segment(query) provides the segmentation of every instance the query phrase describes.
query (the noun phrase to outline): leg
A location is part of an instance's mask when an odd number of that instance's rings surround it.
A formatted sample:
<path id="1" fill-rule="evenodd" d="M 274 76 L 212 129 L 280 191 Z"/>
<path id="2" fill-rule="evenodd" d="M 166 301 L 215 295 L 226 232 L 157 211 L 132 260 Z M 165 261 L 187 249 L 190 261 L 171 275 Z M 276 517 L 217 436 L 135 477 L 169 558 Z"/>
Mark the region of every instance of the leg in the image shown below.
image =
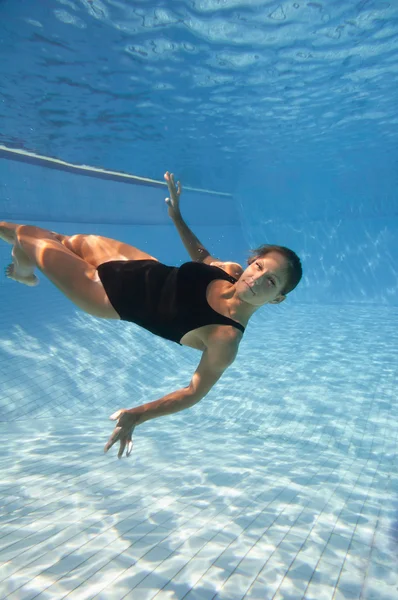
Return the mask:
<path id="1" fill-rule="evenodd" d="M 2 221 L 0 223 L 0 238 L 9 243 L 14 244 L 16 240 L 17 230 L 22 225 L 20 224 Z M 60 241 L 67 236 L 62 235 L 52 231 L 35 226 L 28 226 L 36 231 L 37 235 L 41 234 L 43 238 L 47 238 L 56 239 Z"/>
<path id="2" fill-rule="evenodd" d="M 101 264 L 113 260 L 143 260 L 148 259 L 158 261 L 154 257 L 134 247 L 119 241 L 111 239 L 106 237 L 94 235 L 80 235 L 70 236 L 62 236 L 62 244 L 68 249 L 91 265 L 96 268 Z"/>
<path id="3" fill-rule="evenodd" d="M 29 286 L 35 286 L 40 282 L 34 273 L 35 265 L 31 262 L 23 251 L 14 243 L 11 255 L 12 253 L 13 262 L 6 267 L 5 272 L 6 276 L 9 278 Z"/>
<path id="4" fill-rule="evenodd" d="M 0 238 L 13 245 L 12 254 L 13 262 L 5 268 L 5 273 L 7 277 L 30 286 L 34 286 L 39 283 L 38 279 L 34 274 L 34 270 L 36 266 L 17 243 L 17 230 L 22 226 L 18 224 L 7 222 L 0 222 Z M 40 233 L 43 238 L 55 238 L 55 232 L 36 227 L 34 227 L 37 237 Z"/>
<path id="5" fill-rule="evenodd" d="M 24 225 L 15 225 L 0 223 L 0 234 L 3 239 L 8 236 L 10 242 L 14 243 L 13 252 L 13 262 L 10 277 L 27 284 L 26 277 L 32 277 L 34 268 L 39 268 L 55 286 L 62 291 L 73 303 L 86 312 L 98 317 L 114 319 L 120 319 L 118 315 L 111 305 L 94 267 L 66 248 L 59 239 L 63 237 L 53 232 L 32 226 Z"/>
<path id="6" fill-rule="evenodd" d="M 38 235 L 40 234 L 44 238 L 52 239 L 60 242 L 69 250 L 96 268 L 104 262 L 115 260 L 157 260 L 156 258 L 131 245 L 109 238 L 101 236 L 80 234 L 71 236 L 64 235 L 37 227 L 34 227 Z M 0 222 L 0 238 L 10 243 L 14 243 L 16 230 L 20 225 L 6 222 Z"/>
<path id="7" fill-rule="evenodd" d="M 16 232 L 17 227 L 20 226 L 17 224 L 3 221 L 1 222 L 0 223 L 0 239 L 2 239 L 7 242 L 13 244 L 15 240 Z"/>

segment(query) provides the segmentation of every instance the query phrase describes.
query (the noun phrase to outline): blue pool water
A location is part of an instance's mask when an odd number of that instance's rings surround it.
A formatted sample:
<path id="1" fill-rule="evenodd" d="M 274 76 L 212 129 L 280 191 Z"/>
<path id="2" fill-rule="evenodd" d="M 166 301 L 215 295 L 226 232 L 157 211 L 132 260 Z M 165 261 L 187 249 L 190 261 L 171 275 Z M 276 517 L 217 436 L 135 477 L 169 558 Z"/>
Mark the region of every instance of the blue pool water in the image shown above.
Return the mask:
<path id="1" fill-rule="evenodd" d="M 315 2 L 199 1 L 55 0 L 37 2 L 4 0 L 0 2 L 0 219 L 30 223 L 68 234 L 87 231 L 133 243 L 168 264 L 182 264 L 188 257 L 168 217 L 162 175 L 168 169 L 176 172 L 183 182 L 182 210 L 187 222 L 213 255 L 245 263 L 248 249 L 267 242 L 291 246 L 303 259 L 304 279 L 284 304 L 262 308 L 249 323 L 236 360 L 204 400 L 185 412 L 149 422 L 136 431 L 133 455 L 119 462 L 113 450 L 106 456 L 101 450 L 113 426 L 107 417 L 117 409 L 147 402 L 188 384 L 201 354 L 156 337 L 130 324 L 95 319 L 74 308 L 42 275 L 38 288 L 28 288 L 0 276 L 0 467 L 0 599 L 193 600 L 398 600 L 398 475 L 397 471 L 398 295 L 397 107 L 398 103 L 398 9 L 394 3 L 374 0 Z M 5 267 L 10 261 L 10 245 L 0 242 L 0 260 Z M 56 160 L 87 167 L 85 174 Z M 150 185 L 122 174 L 155 180 Z"/>

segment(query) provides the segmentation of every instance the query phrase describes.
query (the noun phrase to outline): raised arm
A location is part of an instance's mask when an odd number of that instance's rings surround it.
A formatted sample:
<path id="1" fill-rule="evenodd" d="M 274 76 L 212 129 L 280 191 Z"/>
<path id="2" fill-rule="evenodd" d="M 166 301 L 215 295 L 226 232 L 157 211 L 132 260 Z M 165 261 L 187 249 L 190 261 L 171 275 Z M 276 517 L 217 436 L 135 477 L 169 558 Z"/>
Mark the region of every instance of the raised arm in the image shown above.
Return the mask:
<path id="1" fill-rule="evenodd" d="M 193 233 L 184 220 L 181 214 L 179 203 L 180 194 L 182 190 L 180 182 L 175 183 L 173 174 L 166 172 L 164 176 L 168 186 L 170 197 L 165 199 L 168 206 L 168 213 L 173 222 L 188 253 L 192 260 L 194 261 L 210 263 L 219 260 L 216 258 L 211 256 L 208 251 Z"/>
<path id="2" fill-rule="evenodd" d="M 202 399 L 210 390 L 220 378 L 223 373 L 236 357 L 238 345 L 237 337 L 219 336 L 219 339 L 203 352 L 200 362 L 188 386 L 171 393 L 155 401 L 130 409 L 119 410 L 110 417 L 113 420 L 117 420 L 117 424 L 105 447 L 105 453 L 119 440 L 120 444 L 118 458 L 122 458 L 125 448 L 127 457 L 132 451 L 132 435 L 135 427 L 151 419 L 172 414 L 191 407 Z"/>

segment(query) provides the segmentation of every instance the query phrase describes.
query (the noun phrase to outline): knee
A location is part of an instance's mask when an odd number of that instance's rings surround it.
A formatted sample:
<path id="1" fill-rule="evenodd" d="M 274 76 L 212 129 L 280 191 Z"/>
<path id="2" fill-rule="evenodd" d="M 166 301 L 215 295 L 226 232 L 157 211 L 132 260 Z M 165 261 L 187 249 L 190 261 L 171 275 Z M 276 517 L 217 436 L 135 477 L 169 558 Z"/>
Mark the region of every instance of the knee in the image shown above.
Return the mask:
<path id="1" fill-rule="evenodd" d="M 62 241 L 58 239 L 59 235 L 54 232 L 32 225 L 21 224 L 16 227 L 16 233 L 18 241 L 22 238 L 27 238 L 39 240 L 53 240 Z"/>
<path id="2" fill-rule="evenodd" d="M 37 260 L 38 252 L 42 253 L 47 247 L 51 238 L 45 235 L 45 231 L 30 225 L 19 225 L 16 230 L 16 238 L 14 244 L 26 253 L 29 257 L 35 256 L 35 260 Z"/>
<path id="3" fill-rule="evenodd" d="M 32 237 L 34 228 L 34 226 L 29 225 L 25 225 L 21 224 L 23 225 L 18 225 L 15 231 L 16 235 L 18 239 L 22 236 L 27 236 Z"/>

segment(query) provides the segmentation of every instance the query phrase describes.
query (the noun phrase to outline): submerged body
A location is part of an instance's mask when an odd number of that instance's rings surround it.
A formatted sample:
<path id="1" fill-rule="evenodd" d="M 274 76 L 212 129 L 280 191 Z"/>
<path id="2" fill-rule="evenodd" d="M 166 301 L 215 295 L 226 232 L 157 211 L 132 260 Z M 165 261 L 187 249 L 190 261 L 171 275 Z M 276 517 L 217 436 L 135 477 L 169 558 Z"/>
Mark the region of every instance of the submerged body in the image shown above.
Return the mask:
<path id="1" fill-rule="evenodd" d="M 220 268 L 202 263 L 188 262 L 179 267 L 171 267 L 154 260 L 140 260 L 138 261 L 110 261 L 99 265 L 97 271 L 111 304 L 122 320 L 132 322 L 165 339 L 199 349 L 204 349 L 204 344 L 197 330 L 213 325 L 231 326 L 244 333 L 244 326 L 218 311 L 224 307 L 217 306 L 217 300 L 212 292 L 218 286 L 218 282 L 229 282 L 232 286 L 237 280 Z M 214 301 L 214 307 L 210 304 Z"/>
<path id="2" fill-rule="evenodd" d="M 184 222 L 179 209 L 180 184 L 175 185 L 173 176 L 167 172 L 165 176 L 170 194 L 166 201 L 169 207 L 169 213 L 192 260 L 178 268 L 165 266 L 154 257 L 130 245 L 101 236 L 80 234 L 68 236 L 34 226 L 0 222 L 0 238 L 12 245 L 12 262 L 6 269 L 6 276 L 31 287 L 39 283 L 34 271 L 38 269 L 68 298 L 79 308 L 95 317 L 132 321 L 161 337 L 201 351 L 201 358 L 189 384 L 154 401 L 129 409 L 119 410 L 110 418 L 118 422 L 106 446 L 105 451 L 120 441 L 118 456 L 131 454 L 133 429 L 148 420 L 176 412 L 194 405 L 205 396 L 235 359 L 244 330 L 252 314 L 264 304 L 276 304 L 285 299 L 285 294 L 296 286 L 301 276 L 301 266 L 298 257 L 288 248 L 277 246 L 261 247 L 254 254 L 245 270 L 236 263 L 222 262 L 210 255 Z"/>

